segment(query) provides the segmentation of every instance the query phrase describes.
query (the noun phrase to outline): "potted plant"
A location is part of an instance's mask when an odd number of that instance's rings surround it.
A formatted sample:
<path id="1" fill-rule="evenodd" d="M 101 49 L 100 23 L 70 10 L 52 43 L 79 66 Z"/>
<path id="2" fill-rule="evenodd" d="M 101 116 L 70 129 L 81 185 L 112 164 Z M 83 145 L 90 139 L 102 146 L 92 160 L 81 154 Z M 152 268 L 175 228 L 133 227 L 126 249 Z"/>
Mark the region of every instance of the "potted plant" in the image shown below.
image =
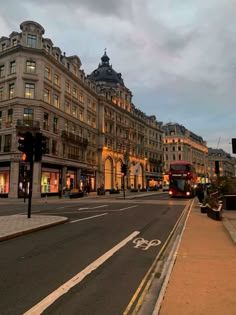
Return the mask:
<path id="1" fill-rule="evenodd" d="M 222 218 L 222 202 L 219 201 L 218 196 L 217 194 L 210 194 L 212 195 L 208 196 L 207 205 L 207 216 L 213 219 L 217 220 L 221 220 Z"/>
<path id="2" fill-rule="evenodd" d="M 207 213 L 208 204 L 209 198 L 209 197 L 207 194 L 203 199 L 202 203 L 200 205 L 201 213 Z"/>

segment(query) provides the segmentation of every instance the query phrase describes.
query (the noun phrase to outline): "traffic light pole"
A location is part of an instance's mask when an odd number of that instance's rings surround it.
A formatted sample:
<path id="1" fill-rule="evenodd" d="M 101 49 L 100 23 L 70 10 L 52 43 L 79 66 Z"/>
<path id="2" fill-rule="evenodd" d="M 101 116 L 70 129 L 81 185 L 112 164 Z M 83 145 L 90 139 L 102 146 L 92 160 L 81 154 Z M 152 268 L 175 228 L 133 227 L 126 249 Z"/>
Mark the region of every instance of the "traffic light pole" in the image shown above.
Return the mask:
<path id="1" fill-rule="evenodd" d="M 123 180 L 123 196 L 125 200 L 125 175 L 122 176 Z"/>
<path id="2" fill-rule="evenodd" d="M 33 173 L 34 163 L 32 160 L 30 163 L 30 169 L 29 184 L 29 189 L 28 204 L 28 218 L 31 218 L 31 206 L 32 196 L 33 180 Z"/>

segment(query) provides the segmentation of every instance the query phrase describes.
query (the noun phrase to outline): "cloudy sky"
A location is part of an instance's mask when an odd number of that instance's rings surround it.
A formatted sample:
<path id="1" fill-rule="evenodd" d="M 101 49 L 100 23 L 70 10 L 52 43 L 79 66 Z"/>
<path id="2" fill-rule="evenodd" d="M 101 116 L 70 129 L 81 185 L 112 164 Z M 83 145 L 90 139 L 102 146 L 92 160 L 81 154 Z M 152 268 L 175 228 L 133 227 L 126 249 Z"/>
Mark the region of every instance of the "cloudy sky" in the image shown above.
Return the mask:
<path id="1" fill-rule="evenodd" d="M 44 37 L 50 38 L 55 46 L 60 47 L 67 56 L 76 54 L 80 57 L 85 74 L 89 74 L 97 67 L 106 47 L 110 62 L 117 72 L 121 72 L 125 85 L 133 92 L 133 102 L 136 107 L 148 115 L 155 115 L 157 119 L 166 123 L 171 121 L 181 124 L 204 139 L 210 147 L 223 149 L 232 155 L 231 139 L 236 137 L 236 35 L 236 2 L 231 0 L 91 0 L 0 0 L 0 36 L 9 36 L 12 31 L 20 31 L 19 26 L 24 20 L 32 20 L 41 24 L 45 30 Z"/>

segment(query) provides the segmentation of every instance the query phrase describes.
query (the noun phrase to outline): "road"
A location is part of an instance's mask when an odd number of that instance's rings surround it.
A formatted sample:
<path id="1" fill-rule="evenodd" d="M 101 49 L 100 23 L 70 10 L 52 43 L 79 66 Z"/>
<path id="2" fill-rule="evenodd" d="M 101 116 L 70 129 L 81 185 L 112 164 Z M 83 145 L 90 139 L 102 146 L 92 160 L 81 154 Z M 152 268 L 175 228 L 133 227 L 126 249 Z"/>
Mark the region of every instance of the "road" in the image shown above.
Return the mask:
<path id="1" fill-rule="evenodd" d="M 137 289 L 144 289 L 140 285 L 176 223 L 188 201 L 184 200 L 170 200 L 159 195 L 133 200 L 87 200 L 67 201 L 34 204 L 32 208 L 32 213 L 60 215 L 69 217 L 68 223 L 0 243 L 0 267 L 1 271 L 0 280 L 0 314 L 41 314 L 44 310 L 44 314 L 89 314 L 100 315 L 126 314 L 127 306 L 132 306 L 132 299 Z M 20 213 L 25 210 L 26 205 L 18 204 L 10 204 L 6 210 L 1 206 L 1 213 Z"/>

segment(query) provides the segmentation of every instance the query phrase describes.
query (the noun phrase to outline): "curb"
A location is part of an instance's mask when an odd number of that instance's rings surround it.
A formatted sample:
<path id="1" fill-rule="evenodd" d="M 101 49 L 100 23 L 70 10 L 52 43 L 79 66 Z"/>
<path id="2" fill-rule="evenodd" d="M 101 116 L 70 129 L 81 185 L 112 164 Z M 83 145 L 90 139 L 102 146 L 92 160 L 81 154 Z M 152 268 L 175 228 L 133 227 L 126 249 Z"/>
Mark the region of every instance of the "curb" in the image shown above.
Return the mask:
<path id="1" fill-rule="evenodd" d="M 63 224 L 69 220 L 70 219 L 66 218 L 59 221 L 53 222 L 43 225 L 29 228 L 22 231 L 16 232 L 8 235 L 2 236 L 0 236 L 0 242 L 6 240 L 12 239 L 23 235 L 30 234 L 30 233 L 45 229 L 51 227 L 61 224 Z"/>
<path id="2" fill-rule="evenodd" d="M 234 227 L 230 221 L 224 216 L 222 221 L 225 228 L 229 234 L 231 238 L 235 245 L 236 245 L 236 231 Z"/>

